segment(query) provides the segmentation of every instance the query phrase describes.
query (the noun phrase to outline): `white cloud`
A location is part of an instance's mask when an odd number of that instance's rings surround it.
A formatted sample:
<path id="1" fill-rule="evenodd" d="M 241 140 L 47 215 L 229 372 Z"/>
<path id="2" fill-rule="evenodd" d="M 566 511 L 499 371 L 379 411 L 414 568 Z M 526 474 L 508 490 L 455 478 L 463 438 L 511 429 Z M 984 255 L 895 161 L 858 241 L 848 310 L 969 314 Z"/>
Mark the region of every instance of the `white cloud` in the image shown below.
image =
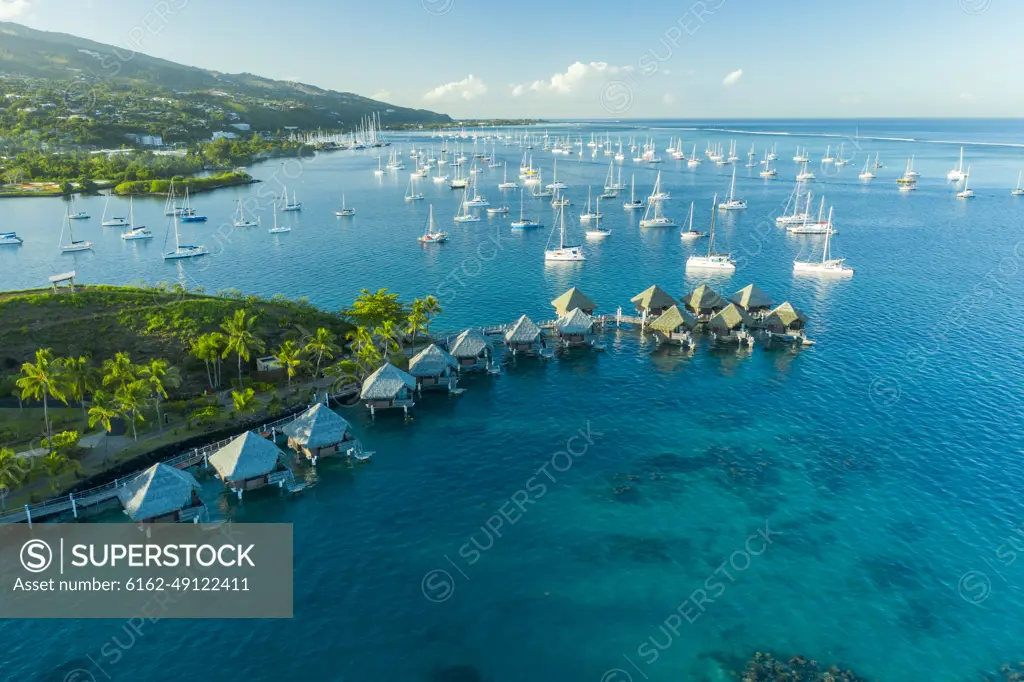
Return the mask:
<path id="1" fill-rule="evenodd" d="M 743 74 L 743 69 L 738 69 L 727 74 L 723 80 L 723 87 L 730 87 L 734 85 L 739 81 Z"/>
<path id="2" fill-rule="evenodd" d="M 370 95 L 371 99 L 382 101 L 389 100 L 391 97 L 391 92 L 387 90 L 380 90 Z"/>
<path id="3" fill-rule="evenodd" d="M 672 93 L 666 92 L 663 97 L 663 102 L 668 105 L 674 104 L 675 100 L 675 96 Z"/>
<path id="4" fill-rule="evenodd" d="M 567 68 L 565 72 L 553 74 L 550 79 L 534 81 L 528 85 L 524 84 L 513 85 L 512 94 L 518 97 L 528 89 L 534 92 L 565 94 L 576 92 L 586 83 L 607 80 L 609 76 L 625 73 L 632 69 L 628 66 L 621 67 L 602 62 L 594 62 L 584 63 L 577 61 Z"/>
<path id="5" fill-rule="evenodd" d="M 471 74 L 459 81 L 452 82 L 441 85 L 431 90 L 424 94 L 423 99 L 430 101 L 437 100 L 460 97 L 466 100 L 471 100 L 487 92 L 487 88 L 484 82 L 480 79 Z"/>
<path id="6" fill-rule="evenodd" d="M 17 18 L 27 12 L 30 8 L 30 0 L 0 0 L 0 20 L 9 20 Z"/>

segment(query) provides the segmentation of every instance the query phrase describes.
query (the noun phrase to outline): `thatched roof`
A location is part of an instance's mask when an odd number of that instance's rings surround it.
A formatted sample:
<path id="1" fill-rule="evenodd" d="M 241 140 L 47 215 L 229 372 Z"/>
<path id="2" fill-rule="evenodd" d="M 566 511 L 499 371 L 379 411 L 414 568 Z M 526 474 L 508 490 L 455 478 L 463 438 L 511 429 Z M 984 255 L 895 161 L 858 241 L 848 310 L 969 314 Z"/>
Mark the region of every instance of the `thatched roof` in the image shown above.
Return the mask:
<path id="1" fill-rule="evenodd" d="M 144 471 L 124 487 L 118 491 L 118 497 L 128 515 L 133 521 L 149 519 L 171 513 L 189 506 L 192 496 L 192 491 L 201 487 L 190 473 L 161 463 L 157 463 Z"/>
<path id="2" fill-rule="evenodd" d="M 678 306 L 673 305 L 649 325 L 650 329 L 668 334 L 675 331 L 681 327 L 691 330 L 698 324 L 698 320 L 684 310 L 680 310 Z"/>
<path id="3" fill-rule="evenodd" d="M 576 308 L 567 314 L 560 317 L 556 324 L 556 328 L 560 334 L 582 334 L 591 333 L 594 322 L 593 318 L 578 308 Z"/>
<path id="4" fill-rule="evenodd" d="M 492 347 L 491 341 L 480 331 L 476 329 L 467 329 L 460 334 L 450 346 L 449 351 L 452 356 L 456 358 L 467 358 L 478 357 L 487 349 Z"/>
<path id="5" fill-rule="evenodd" d="M 696 312 L 710 309 L 715 310 L 719 310 L 727 306 L 728 302 L 724 299 L 708 285 L 701 285 L 681 299 L 687 309 Z"/>
<path id="6" fill-rule="evenodd" d="M 322 403 L 317 403 L 297 417 L 294 421 L 286 425 L 282 430 L 285 435 L 299 445 L 311 448 L 317 448 L 329 446 L 342 441 L 350 425 L 346 420 Z"/>
<path id="7" fill-rule="evenodd" d="M 774 309 L 762 320 L 762 324 L 768 328 L 801 329 L 805 326 L 809 318 L 804 314 L 795 308 L 788 302 L 784 302 Z"/>
<path id="8" fill-rule="evenodd" d="M 441 376 L 448 367 L 458 367 L 458 362 L 451 354 L 434 344 L 430 344 L 411 359 L 409 365 L 409 374 L 415 377 L 424 377 Z"/>
<path id="9" fill-rule="evenodd" d="M 730 300 L 746 310 L 750 310 L 769 309 L 774 305 L 774 301 L 754 284 L 750 284 L 737 292 L 730 297 Z"/>
<path id="10" fill-rule="evenodd" d="M 391 364 L 387 363 L 378 369 L 363 382 L 360 399 L 367 400 L 388 400 L 397 397 L 403 388 L 414 389 L 416 385 L 415 378 Z"/>
<path id="11" fill-rule="evenodd" d="M 505 334 L 505 339 L 506 343 L 533 343 L 541 334 L 541 329 L 525 315 L 522 315 Z"/>
<path id="12" fill-rule="evenodd" d="M 630 299 L 632 303 L 637 304 L 639 309 L 650 311 L 668 308 L 676 304 L 675 299 L 656 284 Z"/>
<path id="13" fill-rule="evenodd" d="M 583 311 L 594 311 L 598 306 L 587 296 L 574 286 L 563 294 L 551 302 L 560 317 L 577 308 Z"/>
<path id="14" fill-rule="evenodd" d="M 249 431 L 235 438 L 208 458 L 209 463 L 225 481 L 240 480 L 258 477 L 271 472 L 275 469 L 282 452 L 275 444 L 253 432 Z"/>
<path id="15" fill-rule="evenodd" d="M 744 325 L 750 325 L 755 322 L 746 311 L 734 303 L 730 304 L 711 318 L 708 322 L 708 326 L 717 330 L 732 330 Z"/>

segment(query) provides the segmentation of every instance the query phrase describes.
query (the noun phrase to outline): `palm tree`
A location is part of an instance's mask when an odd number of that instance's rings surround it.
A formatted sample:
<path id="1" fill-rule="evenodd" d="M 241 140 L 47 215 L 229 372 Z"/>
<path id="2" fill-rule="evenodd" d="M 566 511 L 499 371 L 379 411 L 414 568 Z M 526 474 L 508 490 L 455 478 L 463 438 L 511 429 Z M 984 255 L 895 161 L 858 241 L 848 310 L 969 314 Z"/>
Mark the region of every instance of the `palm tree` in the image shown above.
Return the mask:
<path id="1" fill-rule="evenodd" d="M 220 385 L 219 370 L 221 354 L 225 344 L 225 336 L 219 332 L 211 332 L 200 336 L 193 342 L 190 351 L 193 356 L 203 361 L 207 372 L 209 385 L 212 390 Z"/>
<path id="2" fill-rule="evenodd" d="M 119 412 L 131 420 L 133 439 L 137 442 L 137 424 L 145 420 L 140 411 L 141 406 L 150 394 L 150 386 L 145 380 L 135 380 L 121 386 L 114 392 L 114 398 L 118 405 Z"/>
<path id="3" fill-rule="evenodd" d="M 401 332 L 392 320 L 385 320 L 382 325 L 374 330 L 373 333 L 380 341 L 383 358 L 387 363 L 390 352 L 397 352 L 400 350 Z"/>
<path id="4" fill-rule="evenodd" d="M 51 489 L 54 493 L 58 490 L 60 477 L 68 471 L 80 471 L 82 467 L 77 461 L 70 460 L 64 455 L 56 452 L 52 452 L 39 460 L 42 470 L 47 476 L 49 480 Z"/>
<path id="5" fill-rule="evenodd" d="M 275 354 L 275 359 L 287 370 L 288 384 L 290 390 L 292 377 L 296 374 L 298 369 L 301 364 L 300 351 L 293 340 L 287 340 L 278 349 Z"/>
<path id="6" fill-rule="evenodd" d="M 435 317 L 443 313 L 443 310 L 438 299 L 432 295 L 428 295 L 423 300 L 423 311 L 426 317 L 426 322 L 424 325 L 424 332 L 429 334 L 429 328 L 431 320 Z"/>
<path id="7" fill-rule="evenodd" d="M 9 492 L 20 485 L 24 481 L 31 469 L 31 459 L 17 456 L 12 448 L 0 448 L 0 509 L 6 510 L 6 497 Z"/>
<path id="8" fill-rule="evenodd" d="M 125 352 L 117 352 L 113 359 L 108 359 L 103 362 L 102 368 L 104 375 L 102 381 L 102 386 L 112 386 L 116 388 L 120 388 L 137 379 L 138 367 L 133 365 L 129 354 Z"/>
<path id="9" fill-rule="evenodd" d="M 231 353 L 236 353 L 238 360 L 238 366 L 239 388 L 243 386 L 242 367 L 243 360 L 248 362 L 253 352 L 262 352 L 265 347 L 264 342 L 255 336 L 252 331 L 258 318 L 257 316 L 247 317 L 244 309 L 237 309 L 232 318 L 226 319 L 222 324 L 222 329 L 226 332 L 227 342 L 222 353 L 222 357 L 226 357 Z"/>
<path id="10" fill-rule="evenodd" d="M 69 395 L 80 403 L 82 411 L 83 420 L 87 419 L 87 412 L 84 399 L 97 388 L 97 370 L 91 365 L 90 358 L 84 356 L 63 358 L 61 362 L 64 384 Z"/>
<path id="11" fill-rule="evenodd" d="M 358 327 L 353 331 L 348 333 L 346 338 L 350 341 L 351 347 L 361 374 L 368 375 L 376 369 L 382 359 L 374 338 L 370 331 L 364 327 Z"/>
<path id="12" fill-rule="evenodd" d="M 15 383 L 21 390 L 21 398 L 42 399 L 44 411 L 44 421 L 48 439 L 52 440 L 52 431 L 48 411 L 48 397 L 52 396 L 66 403 L 61 381 L 61 364 L 55 360 L 51 349 L 38 349 L 35 354 L 36 363 L 26 363 L 22 365 L 21 376 Z"/>
<path id="13" fill-rule="evenodd" d="M 321 362 L 325 357 L 330 360 L 334 359 L 336 353 L 341 351 L 340 347 L 335 343 L 337 336 L 327 329 L 320 327 L 305 345 L 303 352 L 308 355 L 315 356 L 317 360 L 314 373 L 314 377 L 319 377 Z"/>
<path id="14" fill-rule="evenodd" d="M 426 325 L 429 321 L 425 312 L 425 302 L 421 299 L 415 299 L 412 304 L 411 311 L 407 319 L 408 325 L 407 329 L 411 342 L 413 348 L 415 348 L 415 343 L 420 331 L 424 330 Z"/>
<path id="15" fill-rule="evenodd" d="M 254 389 L 250 387 L 240 391 L 232 390 L 231 395 L 235 411 L 240 414 L 255 411 L 255 393 Z"/>
<path id="16" fill-rule="evenodd" d="M 155 400 L 158 423 L 162 431 L 163 421 L 160 408 L 162 399 L 168 398 L 166 388 L 176 388 L 181 385 L 181 375 L 177 368 L 170 366 L 166 360 L 160 359 L 151 359 L 148 364 L 144 365 L 141 369 L 140 375 L 143 381 L 147 383 L 151 391 L 151 395 Z"/>
<path id="17" fill-rule="evenodd" d="M 100 424 L 108 434 L 112 430 L 111 420 L 119 416 L 116 404 L 109 394 L 101 390 L 97 390 L 93 395 L 88 413 L 88 424 L 90 429 L 95 427 L 96 424 Z M 107 445 L 107 441 L 104 437 L 104 448 L 106 451 Z"/>

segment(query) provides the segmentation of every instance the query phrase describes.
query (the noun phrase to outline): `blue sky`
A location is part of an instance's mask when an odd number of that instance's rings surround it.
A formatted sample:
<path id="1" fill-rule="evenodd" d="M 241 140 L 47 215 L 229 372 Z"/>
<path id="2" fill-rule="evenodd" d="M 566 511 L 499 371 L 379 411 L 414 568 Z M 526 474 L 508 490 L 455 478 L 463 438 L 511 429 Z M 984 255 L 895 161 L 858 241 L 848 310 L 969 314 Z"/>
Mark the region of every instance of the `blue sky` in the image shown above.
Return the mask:
<path id="1" fill-rule="evenodd" d="M 0 0 L 0 18 L 21 22 L 38 29 L 65 32 L 187 64 L 229 72 L 244 71 L 382 98 L 401 105 L 429 108 L 459 117 L 735 117 L 1020 116 L 1024 108 L 1024 61 L 1018 31 L 1024 20 L 1022 0 L 774 0 L 648 0 L 639 4 L 607 1 L 381 0 L 374 2 L 235 0 Z"/>

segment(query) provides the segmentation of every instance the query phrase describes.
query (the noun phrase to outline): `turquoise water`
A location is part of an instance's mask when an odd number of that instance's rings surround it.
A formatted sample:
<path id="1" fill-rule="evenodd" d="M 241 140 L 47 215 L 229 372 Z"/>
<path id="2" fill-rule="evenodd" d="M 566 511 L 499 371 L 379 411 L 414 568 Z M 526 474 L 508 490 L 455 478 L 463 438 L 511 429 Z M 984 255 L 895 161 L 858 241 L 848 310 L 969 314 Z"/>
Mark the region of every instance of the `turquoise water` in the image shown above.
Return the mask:
<path id="1" fill-rule="evenodd" d="M 1020 384 L 1021 202 L 1009 195 L 1024 156 L 1015 146 L 968 146 L 976 200 L 958 203 L 944 178 L 958 154 L 958 145 L 888 140 L 847 141 L 848 165 L 813 184 L 836 208 L 835 251 L 858 270 L 851 281 L 793 280 L 791 259 L 813 253 L 816 238 L 787 236 L 773 221 L 792 189 L 794 147 L 808 145 L 813 159 L 854 129 L 851 122 L 659 122 L 622 128 L 623 136 L 656 130 L 660 156 L 670 134 L 684 135 L 684 149 L 736 138 L 739 152 L 777 142 L 781 179 L 768 182 L 737 168 L 737 192 L 751 207 L 720 222 L 719 238 L 741 261 L 734 276 L 710 281 L 725 294 L 754 281 L 777 301 L 788 300 L 809 315 L 813 349 L 675 354 L 629 332 L 608 332 L 606 353 L 579 352 L 546 364 L 519 360 L 502 377 L 468 377 L 463 398 L 428 397 L 416 406 L 414 419 L 368 418 L 357 408 L 343 412 L 375 458 L 364 468 L 322 465 L 316 485 L 294 499 L 252 495 L 241 505 L 224 500 L 222 513 L 242 521 L 287 521 L 295 524 L 295 618 L 289 621 L 149 623 L 116 663 L 102 653 L 116 636 L 120 649 L 131 641 L 120 622 L 0 622 L 5 677 L 56 681 L 80 667 L 99 679 L 191 679 L 454 680 L 457 665 L 474 668 L 483 680 L 718 680 L 756 650 L 795 653 L 848 666 L 872 680 L 971 680 L 1021 656 L 1024 565 L 1008 557 L 1024 512 L 1019 498 L 1022 413 Z M 34 287 L 72 264 L 86 282 L 182 281 L 218 289 L 307 297 L 322 306 L 339 307 L 363 287 L 388 287 L 408 297 L 438 293 L 446 310 L 439 328 L 551 316 L 548 301 L 575 283 L 609 313 L 654 282 L 677 296 L 706 280 L 686 277 L 682 265 L 689 250 L 674 231 L 640 231 L 618 204 L 602 207 L 613 236 L 587 248 L 583 266 L 545 267 L 541 256 L 551 222 L 547 204 L 532 204 L 545 230 L 512 235 L 503 219 L 459 226 L 450 223 L 461 195 L 427 181 L 421 185 L 452 241 L 426 250 L 416 242 L 428 206 L 403 203 L 408 177 L 374 179 L 375 156 L 334 152 L 302 165 L 276 162 L 252 169 L 259 178 L 284 173 L 306 207 L 289 235 L 219 230 L 234 204 L 261 186 L 202 195 L 193 202 L 211 222 L 181 227 L 190 241 L 206 243 L 215 254 L 200 261 L 167 265 L 159 258 L 162 226 L 153 244 L 123 244 L 113 229 L 99 227 L 102 199 L 78 202 L 94 216 L 80 233 L 97 244 L 94 252 L 70 256 L 55 252 L 63 205 L 57 200 L 4 200 L 0 216 L 27 240 L 19 250 L 0 250 L 0 288 Z M 1024 136 L 1015 122 L 862 122 L 861 136 L 1021 144 Z M 706 224 L 713 192 L 727 192 L 730 171 L 706 162 L 695 172 L 667 159 L 660 169 L 673 198 L 667 214 L 682 222 L 691 199 Z M 607 172 L 607 157 L 557 157 L 576 209 Z M 912 152 L 922 177 L 917 193 L 897 195 L 894 182 Z M 623 178 L 636 171 L 638 193 L 648 193 L 656 172 L 626 159 Z M 869 186 L 856 180 L 868 152 L 888 165 Z M 139 201 L 136 215 L 161 227 L 162 201 Z M 484 172 L 480 186 L 495 205 L 501 170 Z M 333 218 L 343 190 L 359 214 L 351 221 Z M 799 133 L 779 137 L 697 130 L 711 127 Z M 498 147 L 514 175 L 523 150 Z M 510 517 L 495 535 L 485 526 L 503 507 Z M 533 157 L 550 181 L 551 156 L 537 148 Z M 558 127 L 585 135 L 609 129 L 602 124 Z M 581 429 L 591 437 L 568 445 L 579 457 L 556 456 Z"/>

